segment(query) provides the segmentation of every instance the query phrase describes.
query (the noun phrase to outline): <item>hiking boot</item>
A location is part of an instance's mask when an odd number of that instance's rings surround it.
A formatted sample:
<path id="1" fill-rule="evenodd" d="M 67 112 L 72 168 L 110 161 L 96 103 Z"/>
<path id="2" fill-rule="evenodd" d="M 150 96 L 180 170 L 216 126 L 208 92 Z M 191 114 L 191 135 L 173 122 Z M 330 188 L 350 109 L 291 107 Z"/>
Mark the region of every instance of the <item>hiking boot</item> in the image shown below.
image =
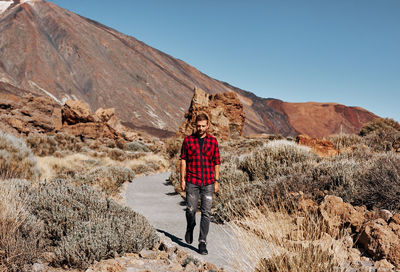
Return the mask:
<path id="1" fill-rule="evenodd" d="M 199 253 L 203 255 L 207 255 L 208 253 L 206 246 L 206 243 L 204 242 L 200 242 L 199 245 Z"/>
<path id="2" fill-rule="evenodd" d="M 185 236 L 185 239 L 186 243 L 191 244 L 193 241 L 193 228 L 189 229 L 191 228 L 187 228 Z"/>

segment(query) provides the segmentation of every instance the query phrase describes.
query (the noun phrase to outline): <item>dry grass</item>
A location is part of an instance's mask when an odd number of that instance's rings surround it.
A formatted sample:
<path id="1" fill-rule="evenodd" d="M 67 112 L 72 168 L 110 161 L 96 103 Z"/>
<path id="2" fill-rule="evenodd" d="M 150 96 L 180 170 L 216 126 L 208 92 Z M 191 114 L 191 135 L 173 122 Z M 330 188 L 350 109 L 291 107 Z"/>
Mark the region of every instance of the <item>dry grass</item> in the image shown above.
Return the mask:
<path id="1" fill-rule="evenodd" d="M 230 222 L 233 232 L 233 238 L 240 252 L 236 252 L 232 258 L 236 271 L 255 271 L 259 272 L 276 271 L 298 271 L 302 272 L 317 271 L 344 271 L 344 266 L 346 266 L 348 255 L 348 251 L 352 246 L 351 237 L 342 231 L 338 231 L 339 235 L 333 238 L 324 231 L 324 223 L 316 214 L 308 213 L 292 208 L 297 206 L 292 203 L 288 205 L 287 201 L 276 198 L 274 203 L 257 207 L 250 203 L 251 209 L 247 214 L 247 216 L 239 220 L 234 219 Z"/>
<path id="2" fill-rule="evenodd" d="M 4 133 L 0 131 L 0 179 L 18 178 L 25 179 L 37 180 L 40 176 L 40 172 L 36 165 L 36 160 L 32 152 L 21 139 L 19 139 L 14 136 Z"/>
<path id="3" fill-rule="evenodd" d="M 42 250 L 41 241 L 43 230 L 43 224 L 28 212 L 26 201 L 20 199 L 19 194 L 18 183 L 7 181 L 2 181 L 0 188 L 0 271 L 29 271 L 29 264 L 32 264 L 40 255 Z"/>
<path id="4" fill-rule="evenodd" d="M 68 180 L 74 184 L 86 184 L 95 188 L 109 196 L 118 196 L 121 190 L 123 183 L 132 181 L 136 175 L 142 175 L 161 171 L 165 171 L 168 167 L 168 163 L 164 157 L 158 154 L 144 153 L 138 158 L 129 160 L 119 161 L 106 156 L 102 157 L 94 157 L 89 153 L 76 153 L 62 157 L 47 156 L 45 157 L 38 157 L 38 165 L 42 175 L 42 180 L 49 180 L 58 178 L 62 178 Z"/>

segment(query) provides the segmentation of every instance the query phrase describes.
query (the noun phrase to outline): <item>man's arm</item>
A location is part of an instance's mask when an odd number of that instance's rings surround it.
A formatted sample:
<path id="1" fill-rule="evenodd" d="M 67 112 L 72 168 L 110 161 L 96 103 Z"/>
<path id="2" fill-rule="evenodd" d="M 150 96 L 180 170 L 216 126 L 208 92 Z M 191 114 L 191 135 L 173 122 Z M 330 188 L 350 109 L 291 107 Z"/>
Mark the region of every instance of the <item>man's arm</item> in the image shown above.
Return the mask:
<path id="1" fill-rule="evenodd" d="M 185 191 L 186 185 L 185 181 L 186 165 L 186 160 L 182 159 L 181 158 L 180 167 L 180 186 L 182 191 Z"/>
<path id="2" fill-rule="evenodd" d="M 220 165 L 218 164 L 219 165 L 215 165 L 214 168 L 214 176 L 216 180 L 219 180 L 220 176 Z M 214 190 L 216 194 L 219 190 L 219 182 L 216 182 L 215 185 L 215 190 Z"/>

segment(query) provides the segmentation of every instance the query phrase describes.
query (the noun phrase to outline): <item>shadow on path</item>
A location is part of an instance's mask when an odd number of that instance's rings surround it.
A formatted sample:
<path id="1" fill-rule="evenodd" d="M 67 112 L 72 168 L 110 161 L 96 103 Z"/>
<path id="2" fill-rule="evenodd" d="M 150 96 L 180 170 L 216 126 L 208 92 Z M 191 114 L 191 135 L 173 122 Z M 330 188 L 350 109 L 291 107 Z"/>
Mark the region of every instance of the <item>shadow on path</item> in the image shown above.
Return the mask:
<path id="1" fill-rule="evenodd" d="M 168 237 L 174 242 L 178 244 L 178 245 L 182 247 L 187 248 L 196 252 L 198 251 L 197 248 L 182 241 L 184 240 L 181 239 L 174 235 L 169 233 L 169 232 L 159 229 L 157 229 L 157 231 L 164 234 Z"/>

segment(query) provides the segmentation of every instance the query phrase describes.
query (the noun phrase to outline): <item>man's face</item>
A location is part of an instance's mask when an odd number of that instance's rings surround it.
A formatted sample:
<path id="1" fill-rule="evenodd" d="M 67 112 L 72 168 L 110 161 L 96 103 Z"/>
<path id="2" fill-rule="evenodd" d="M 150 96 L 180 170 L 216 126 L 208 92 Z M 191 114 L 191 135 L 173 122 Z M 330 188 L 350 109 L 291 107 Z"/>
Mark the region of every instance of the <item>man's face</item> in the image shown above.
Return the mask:
<path id="1" fill-rule="evenodd" d="M 200 137 L 204 136 L 208 128 L 209 127 L 208 122 L 207 120 L 201 120 L 203 121 L 198 121 L 196 124 L 197 133 Z"/>

